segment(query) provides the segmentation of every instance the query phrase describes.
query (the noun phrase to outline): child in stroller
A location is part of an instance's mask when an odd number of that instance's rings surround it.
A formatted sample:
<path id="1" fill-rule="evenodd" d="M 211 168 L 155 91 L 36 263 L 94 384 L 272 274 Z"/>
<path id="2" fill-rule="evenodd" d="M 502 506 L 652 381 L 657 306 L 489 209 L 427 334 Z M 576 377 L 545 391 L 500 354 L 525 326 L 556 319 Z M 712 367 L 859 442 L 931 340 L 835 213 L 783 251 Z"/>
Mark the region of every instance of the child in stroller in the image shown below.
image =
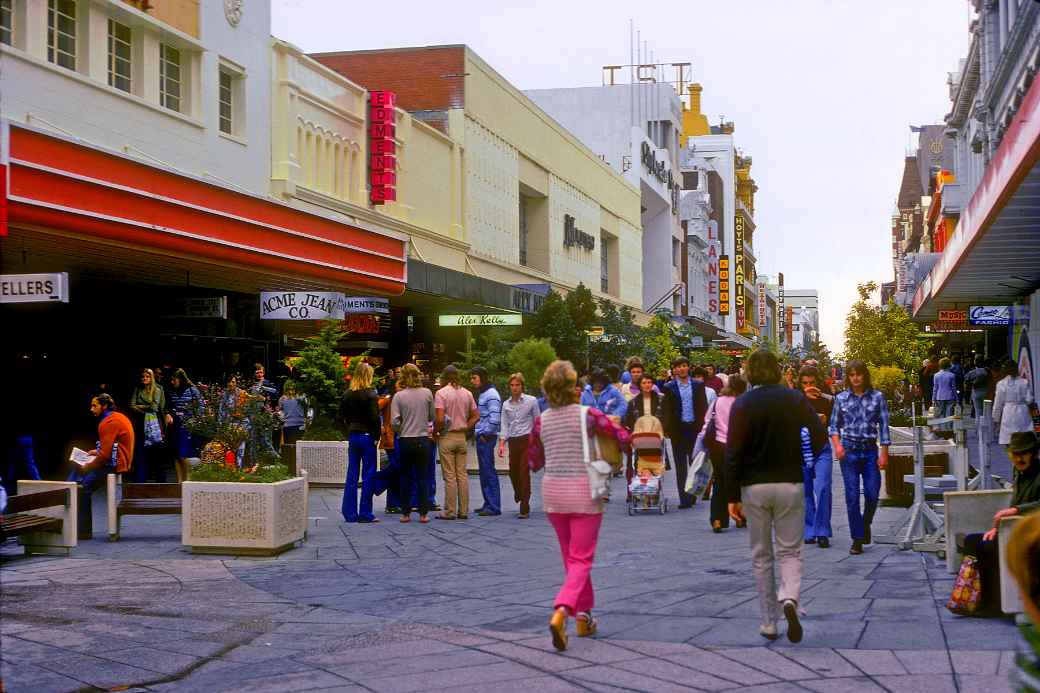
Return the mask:
<path id="1" fill-rule="evenodd" d="M 633 451 L 632 461 L 627 467 L 628 495 L 628 511 L 630 515 L 642 511 L 667 512 L 667 500 L 662 497 L 661 482 L 665 467 L 662 455 L 663 443 L 663 430 L 660 420 L 652 415 L 644 415 L 635 422 L 631 439 Z"/>

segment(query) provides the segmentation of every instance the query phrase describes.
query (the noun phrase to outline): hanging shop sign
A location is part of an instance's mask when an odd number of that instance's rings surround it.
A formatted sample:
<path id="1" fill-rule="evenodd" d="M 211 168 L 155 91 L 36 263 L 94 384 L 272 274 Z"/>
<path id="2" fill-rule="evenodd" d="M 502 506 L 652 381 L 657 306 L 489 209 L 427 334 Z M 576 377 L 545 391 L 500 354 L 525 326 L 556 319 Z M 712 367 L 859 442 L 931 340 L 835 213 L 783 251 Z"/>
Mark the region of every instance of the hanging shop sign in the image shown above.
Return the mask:
<path id="1" fill-rule="evenodd" d="M 390 91 L 381 90 L 369 92 L 369 171 L 370 199 L 373 205 L 380 205 L 396 200 L 396 133 L 395 116 L 396 94 Z"/>
<path id="2" fill-rule="evenodd" d="M 968 322 L 968 311 L 955 309 L 951 310 L 938 310 L 938 320 L 941 322 Z"/>
<path id="3" fill-rule="evenodd" d="M 758 293 L 758 326 L 764 328 L 767 324 L 766 288 L 764 283 L 758 283 L 757 289 Z"/>
<path id="4" fill-rule="evenodd" d="M 778 273 L 778 298 L 777 302 L 778 332 L 780 339 L 784 339 L 786 334 L 786 317 L 785 298 L 784 277 L 783 273 Z"/>
<path id="5" fill-rule="evenodd" d="M 744 243 L 745 224 L 742 215 L 738 213 L 735 217 L 734 228 L 734 292 L 735 298 L 734 303 L 736 310 L 736 326 L 738 331 L 746 329 L 746 308 L 745 297 L 743 288 L 746 274 L 745 266 Z"/>
<path id="6" fill-rule="evenodd" d="M 390 310 L 389 298 L 371 297 L 346 297 L 344 301 L 344 313 L 351 314 L 357 313 L 362 314 L 388 314 Z"/>
<path id="7" fill-rule="evenodd" d="M 967 311 L 967 320 L 973 325 L 998 325 L 1003 326 L 1010 325 L 1011 321 L 1011 306 L 1007 305 L 1001 306 L 971 306 L 969 311 Z M 946 311 L 940 311 L 940 320 L 942 320 L 941 314 Z"/>
<path id="8" fill-rule="evenodd" d="M 355 313 L 348 313 L 344 321 L 344 326 L 347 331 L 352 334 L 377 334 L 381 332 L 380 318 L 376 315 Z"/>
<path id="9" fill-rule="evenodd" d="M 568 248 L 578 246 L 590 251 L 594 250 L 595 246 L 595 237 L 581 230 L 576 227 L 576 221 L 573 216 L 564 214 L 564 246 Z"/>
<path id="10" fill-rule="evenodd" d="M 792 327 L 793 319 L 793 308 L 788 306 L 785 310 L 785 332 L 786 342 L 789 347 L 793 345 Z"/>
<path id="11" fill-rule="evenodd" d="M 728 255 L 723 254 L 719 257 L 718 264 L 718 314 L 727 317 L 730 313 L 730 261 Z"/>
<path id="12" fill-rule="evenodd" d="M 206 318 L 227 319 L 227 296 L 213 296 L 211 297 L 187 297 L 173 298 L 163 302 L 163 308 L 160 318 Z"/>
<path id="13" fill-rule="evenodd" d="M 440 327 L 471 327 L 494 326 L 522 326 L 522 314 L 457 314 L 455 315 L 438 315 L 438 322 Z"/>
<path id="14" fill-rule="evenodd" d="M 718 239 L 718 226 L 716 221 L 710 219 L 707 224 L 707 270 L 708 278 L 707 285 L 708 311 L 712 313 L 722 314 L 720 310 L 719 295 L 720 287 L 719 268 L 719 255 L 721 251 L 721 245 Z"/>
<path id="15" fill-rule="evenodd" d="M 346 300 L 343 293 L 339 292 L 261 292 L 261 319 L 302 320 L 324 320 L 328 319 L 341 320 L 345 317 L 344 305 Z"/>
<path id="16" fill-rule="evenodd" d="M 649 142 L 643 140 L 641 148 L 641 160 L 647 171 L 667 187 L 671 198 L 672 213 L 677 216 L 679 212 L 679 200 L 681 187 L 675 182 L 672 171 L 666 168 L 664 160 L 658 161 L 656 157 L 656 152 Z"/>
<path id="17" fill-rule="evenodd" d="M 51 302 L 69 303 L 68 273 L 60 273 L 34 274 L 8 274 L 0 275 L 0 304 Z"/>

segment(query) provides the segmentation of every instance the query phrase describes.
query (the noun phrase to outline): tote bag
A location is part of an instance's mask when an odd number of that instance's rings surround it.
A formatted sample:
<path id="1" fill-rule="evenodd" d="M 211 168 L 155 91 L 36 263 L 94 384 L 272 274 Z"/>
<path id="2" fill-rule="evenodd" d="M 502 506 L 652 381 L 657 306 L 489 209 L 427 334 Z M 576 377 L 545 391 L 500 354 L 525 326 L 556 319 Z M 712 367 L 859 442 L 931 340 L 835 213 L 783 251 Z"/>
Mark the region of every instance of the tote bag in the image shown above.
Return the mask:
<path id="1" fill-rule="evenodd" d="M 150 412 L 144 414 L 143 426 L 144 438 L 144 445 L 149 446 L 162 443 L 163 439 L 162 431 L 157 414 Z"/>
<path id="2" fill-rule="evenodd" d="M 981 600 L 981 580 L 977 560 L 974 556 L 965 556 L 962 562 L 949 600 L 946 605 L 947 609 L 956 614 L 965 615 L 972 615 L 978 610 Z"/>
<path id="3" fill-rule="evenodd" d="M 580 417 L 583 457 L 588 477 L 591 500 L 601 500 L 609 496 L 610 488 L 609 484 L 614 468 L 610 463 L 602 459 L 596 434 L 591 435 L 593 442 L 592 446 L 595 450 L 595 455 L 591 454 L 589 440 L 590 436 L 587 429 L 587 415 L 589 407 L 582 405 Z"/>

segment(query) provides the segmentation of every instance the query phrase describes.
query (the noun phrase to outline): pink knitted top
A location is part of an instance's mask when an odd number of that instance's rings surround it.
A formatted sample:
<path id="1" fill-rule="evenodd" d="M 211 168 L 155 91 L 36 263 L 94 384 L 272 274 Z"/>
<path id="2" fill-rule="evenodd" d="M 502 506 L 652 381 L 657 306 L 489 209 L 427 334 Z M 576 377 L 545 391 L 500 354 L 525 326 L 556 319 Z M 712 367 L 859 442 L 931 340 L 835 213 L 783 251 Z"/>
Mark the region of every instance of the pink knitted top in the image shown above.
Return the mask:
<path id="1" fill-rule="evenodd" d="M 602 502 L 591 500 L 587 472 L 584 462 L 581 438 L 580 405 L 575 404 L 562 407 L 548 409 L 537 419 L 531 434 L 528 450 L 528 464 L 536 472 L 544 466 L 545 476 L 542 485 L 543 507 L 546 512 L 588 514 L 602 513 Z M 612 436 L 624 447 L 629 443 L 629 433 L 597 409 L 590 408 L 587 416 L 588 432 L 597 432 Z M 590 441 L 590 455 L 595 450 Z"/>

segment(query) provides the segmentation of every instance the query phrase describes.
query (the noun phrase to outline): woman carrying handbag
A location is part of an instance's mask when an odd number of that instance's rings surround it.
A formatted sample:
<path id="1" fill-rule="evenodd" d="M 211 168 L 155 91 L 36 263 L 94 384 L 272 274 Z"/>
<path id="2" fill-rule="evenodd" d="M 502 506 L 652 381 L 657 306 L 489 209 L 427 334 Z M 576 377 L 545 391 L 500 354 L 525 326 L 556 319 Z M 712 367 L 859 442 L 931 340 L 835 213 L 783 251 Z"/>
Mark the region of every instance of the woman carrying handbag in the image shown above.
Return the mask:
<path id="1" fill-rule="evenodd" d="M 713 472 L 711 483 L 712 490 L 709 519 L 714 533 L 720 533 L 730 526 L 724 464 L 728 433 L 730 413 L 733 404 L 739 396 L 746 391 L 747 383 L 740 375 L 730 375 L 726 385 L 713 405 L 707 417 L 707 422 L 701 434 L 703 441 L 698 441 L 698 445 L 703 445 L 712 466 Z M 736 524 L 737 528 L 746 528 L 746 521 L 737 519 Z"/>
<path id="2" fill-rule="evenodd" d="M 578 637 L 592 636 L 596 631 L 597 625 L 591 614 L 594 598 L 590 572 L 594 559 L 603 512 L 604 486 L 609 488 L 610 466 L 595 458 L 599 456 L 598 436 L 614 439 L 621 446 L 628 445 L 629 433 L 595 408 L 584 408 L 575 402 L 577 374 L 569 361 L 554 361 L 545 371 L 541 383 L 550 406 L 538 419 L 531 434 L 528 455 L 529 468 L 535 472 L 544 469 L 545 475 L 542 485 L 543 506 L 558 538 L 566 577 L 555 599 L 549 626 L 554 648 L 564 650 L 567 646 L 567 618 L 575 617 Z"/>

